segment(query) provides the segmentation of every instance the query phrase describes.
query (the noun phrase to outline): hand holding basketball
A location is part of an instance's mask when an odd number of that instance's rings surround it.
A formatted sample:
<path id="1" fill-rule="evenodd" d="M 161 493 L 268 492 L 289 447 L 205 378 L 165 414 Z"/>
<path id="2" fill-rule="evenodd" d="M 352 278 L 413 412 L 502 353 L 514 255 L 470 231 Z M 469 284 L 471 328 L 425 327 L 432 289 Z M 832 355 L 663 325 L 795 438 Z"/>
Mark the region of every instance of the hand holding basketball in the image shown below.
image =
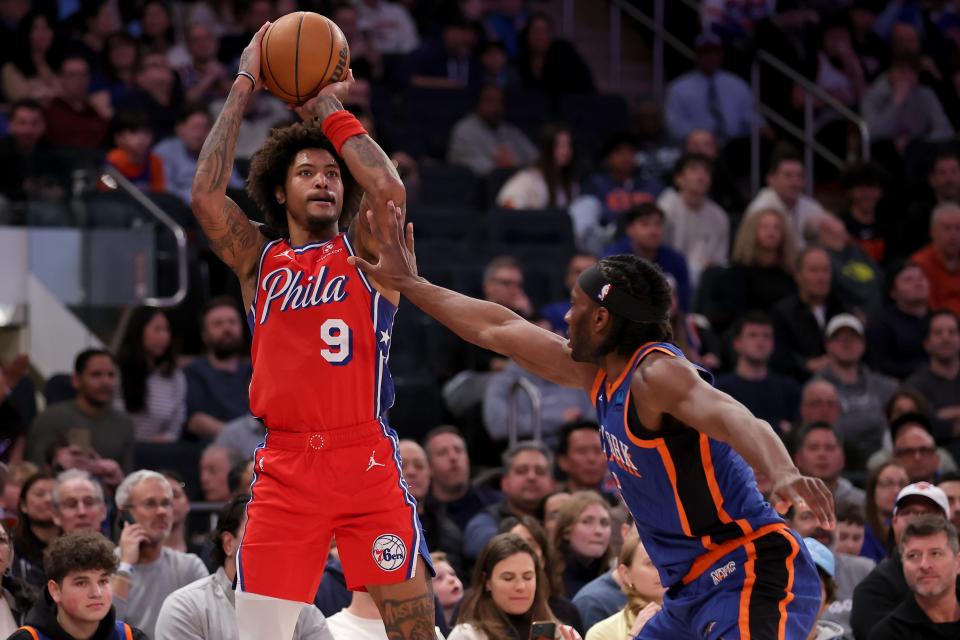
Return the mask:
<path id="1" fill-rule="evenodd" d="M 238 72 L 245 72 L 250 74 L 256 80 L 254 90 L 260 89 L 263 85 L 263 78 L 261 74 L 261 43 L 265 33 L 270 28 L 271 22 L 266 22 L 254 35 L 250 42 L 243 51 L 239 63 Z"/>
<path id="2" fill-rule="evenodd" d="M 306 101 L 302 106 L 294 107 L 294 111 L 306 122 L 318 117 L 322 119 L 335 110 L 342 109 L 342 102 L 348 95 L 350 89 L 354 83 L 352 69 L 348 69 L 346 78 L 342 81 L 332 83 L 323 88 L 316 96 Z"/>

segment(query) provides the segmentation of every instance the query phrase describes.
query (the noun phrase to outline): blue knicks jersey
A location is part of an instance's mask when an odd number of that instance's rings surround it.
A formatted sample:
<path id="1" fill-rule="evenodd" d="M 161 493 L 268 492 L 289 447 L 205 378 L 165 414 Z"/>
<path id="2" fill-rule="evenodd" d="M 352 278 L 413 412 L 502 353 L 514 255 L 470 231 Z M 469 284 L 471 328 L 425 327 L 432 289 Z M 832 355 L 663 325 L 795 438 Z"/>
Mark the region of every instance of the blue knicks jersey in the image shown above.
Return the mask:
<path id="1" fill-rule="evenodd" d="M 650 431 L 642 425 L 631 405 L 631 382 L 634 372 L 646 356 L 655 351 L 675 357 L 684 357 L 679 348 L 667 343 L 648 343 L 636 351 L 619 379 L 609 384 L 603 371 L 598 372 L 592 395 L 597 410 L 603 448 L 624 500 L 634 517 L 641 540 L 660 574 L 661 583 L 665 586 L 691 582 L 722 555 L 739 546 L 744 537 L 753 538 L 769 529 L 784 527 L 783 521 L 757 490 L 753 471 L 740 455 L 727 444 L 708 437 L 666 413 L 662 415 L 660 431 Z"/>

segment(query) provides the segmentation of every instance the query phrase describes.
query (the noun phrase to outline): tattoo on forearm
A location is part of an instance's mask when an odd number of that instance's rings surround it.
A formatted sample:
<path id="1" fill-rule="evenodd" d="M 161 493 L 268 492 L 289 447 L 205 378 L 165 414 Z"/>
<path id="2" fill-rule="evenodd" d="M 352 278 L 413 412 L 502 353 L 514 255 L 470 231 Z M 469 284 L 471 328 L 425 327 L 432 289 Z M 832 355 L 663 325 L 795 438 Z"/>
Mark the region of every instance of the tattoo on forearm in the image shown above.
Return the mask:
<path id="1" fill-rule="evenodd" d="M 408 599 L 385 599 L 382 603 L 382 617 L 387 633 L 387 637 L 391 640 L 434 640 L 436 636 L 434 630 L 435 619 L 434 606 L 434 598 L 431 592 Z"/>
<path id="2" fill-rule="evenodd" d="M 250 93 L 234 90 L 228 96 L 227 100 L 210 133 L 205 141 L 198 159 L 194 183 L 208 193 L 212 193 L 225 190 L 231 174 L 233 154 L 245 106 Z"/>
<path id="3" fill-rule="evenodd" d="M 388 171 L 395 177 L 399 178 L 396 168 L 382 149 L 367 135 L 361 135 L 348 138 L 343 147 L 344 151 L 349 149 L 355 152 L 357 158 L 363 166 L 372 169 L 382 169 Z"/>

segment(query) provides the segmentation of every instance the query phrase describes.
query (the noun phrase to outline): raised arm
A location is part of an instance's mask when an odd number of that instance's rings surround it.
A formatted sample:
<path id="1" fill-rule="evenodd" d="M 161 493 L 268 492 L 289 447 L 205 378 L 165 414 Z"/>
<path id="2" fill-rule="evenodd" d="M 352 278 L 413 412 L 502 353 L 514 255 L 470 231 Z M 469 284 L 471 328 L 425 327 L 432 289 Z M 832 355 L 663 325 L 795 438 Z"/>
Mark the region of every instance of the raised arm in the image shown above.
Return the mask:
<path id="1" fill-rule="evenodd" d="M 727 443 L 755 469 L 763 472 L 774 483 L 772 500 L 782 504 L 809 507 L 824 526 L 832 527 L 834 506 L 830 492 L 821 480 L 801 475 L 783 444 L 768 423 L 757 418 L 739 402 L 705 382 L 690 363 L 676 358 L 654 355 L 649 358 L 634 376 L 631 387 L 634 406 L 641 417 L 653 414 L 667 413 L 710 437 Z"/>
<path id="2" fill-rule="evenodd" d="M 403 227 L 403 213 L 394 205 L 388 204 L 389 215 L 386 228 L 368 211 L 366 215 L 372 233 L 381 248 L 377 265 L 362 259 L 350 259 L 384 286 L 399 292 L 414 304 L 465 340 L 513 359 L 522 367 L 545 379 L 564 386 L 590 390 L 598 370 L 594 365 L 575 362 L 564 339 L 527 321 L 508 309 L 498 304 L 469 297 L 432 284 L 417 275 L 412 223 Z"/>
<path id="3" fill-rule="evenodd" d="M 245 298 L 255 276 L 254 272 L 264 240 L 256 227 L 236 204 L 225 195 L 232 173 L 236 142 L 245 107 L 252 93 L 260 87 L 260 42 L 269 22 L 257 32 L 242 54 L 239 67 L 240 73 L 235 79 L 226 101 L 203 146 L 199 156 L 191 193 L 191 204 L 195 215 L 209 241 L 211 248 L 240 278 Z M 255 84 L 249 77 L 256 79 Z"/>
<path id="4" fill-rule="evenodd" d="M 405 188 L 394 165 L 386 154 L 370 136 L 364 133 L 348 137 L 343 143 L 340 153 L 350 172 L 364 193 L 364 202 L 359 211 L 372 210 L 382 225 L 387 223 L 386 217 L 392 215 L 387 204 L 392 202 L 403 209 L 405 205 Z M 340 101 L 347 95 L 353 82 L 352 70 L 346 80 L 328 85 L 320 93 L 296 110 L 305 121 L 313 120 L 322 126 L 328 117 L 345 109 Z M 375 259 L 380 251 L 366 224 L 352 224 L 351 233 L 359 253 L 366 258 Z M 345 202 L 344 207 L 359 204 Z M 344 210 L 343 215 L 353 214 Z"/>

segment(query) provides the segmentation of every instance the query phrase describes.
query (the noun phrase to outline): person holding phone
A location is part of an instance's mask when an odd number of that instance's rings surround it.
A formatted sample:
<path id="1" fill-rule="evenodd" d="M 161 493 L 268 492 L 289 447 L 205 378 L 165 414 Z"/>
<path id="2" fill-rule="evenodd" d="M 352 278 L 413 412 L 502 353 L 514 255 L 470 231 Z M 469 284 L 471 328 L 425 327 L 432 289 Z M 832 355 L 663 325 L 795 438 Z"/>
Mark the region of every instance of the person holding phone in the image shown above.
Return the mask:
<path id="1" fill-rule="evenodd" d="M 547 603 L 545 576 L 536 551 L 524 540 L 513 532 L 494 536 L 480 554 L 474 571 L 470 589 L 461 604 L 457 623 L 446 640 L 581 640 L 581 636 L 573 628 L 559 623 Z"/>

